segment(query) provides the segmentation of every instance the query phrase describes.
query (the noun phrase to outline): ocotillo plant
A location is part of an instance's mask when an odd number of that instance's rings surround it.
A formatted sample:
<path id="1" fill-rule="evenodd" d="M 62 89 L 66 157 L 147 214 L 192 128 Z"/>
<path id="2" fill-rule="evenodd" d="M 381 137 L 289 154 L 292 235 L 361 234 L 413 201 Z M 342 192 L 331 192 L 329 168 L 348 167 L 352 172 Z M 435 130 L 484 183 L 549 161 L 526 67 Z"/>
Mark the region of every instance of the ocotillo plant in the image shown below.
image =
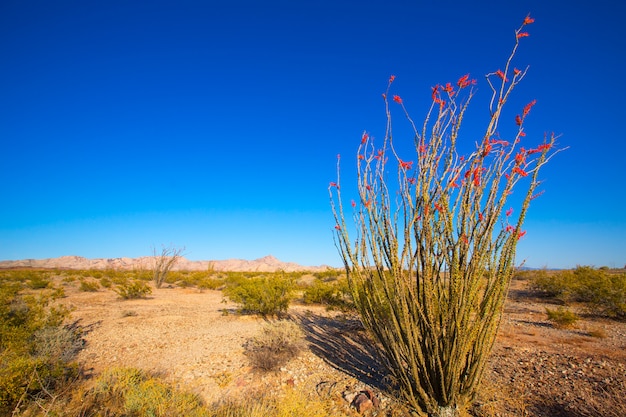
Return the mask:
<path id="1" fill-rule="evenodd" d="M 374 337 L 403 398 L 414 414 L 453 417 L 470 402 L 475 394 L 495 338 L 508 288 L 514 270 L 517 241 L 526 233 L 521 229 L 530 203 L 536 196 L 539 170 L 555 152 L 555 134 L 546 135 L 538 147 L 528 148 L 524 124 L 535 101 L 529 102 L 513 120 L 501 120 L 502 110 L 514 89 L 526 75 L 528 68 L 519 71 L 512 63 L 521 39 L 529 35 L 523 30 L 534 21 L 529 15 L 515 32 L 515 43 L 504 67 L 487 75 L 486 80 L 491 89 L 490 115 L 484 131 L 474 132 L 467 155 L 461 153 L 469 144 L 458 135 L 473 94 L 475 81 L 465 74 L 455 83 L 432 87 L 432 105 L 420 127 L 414 123 L 401 98 L 395 94 L 389 101 L 389 91 L 395 77 L 391 76 L 384 98 L 387 120 L 386 133 L 381 145 L 376 148 L 373 137 L 364 132 L 357 154 L 357 201 L 351 201 L 354 222 L 348 223 L 339 176 L 329 187 L 332 208 L 336 222 L 336 244 L 344 261 L 354 299 L 364 324 Z M 390 105 L 398 106 L 411 124 L 415 153 L 412 158 L 403 158 L 400 141 L 392 136 L 392 119 Z M 515 213 L 506 203 L 515 187 L 526 189 Z M 500 123 L 508 125 L 514 133 L 507 141 L 497 130 Z"/>

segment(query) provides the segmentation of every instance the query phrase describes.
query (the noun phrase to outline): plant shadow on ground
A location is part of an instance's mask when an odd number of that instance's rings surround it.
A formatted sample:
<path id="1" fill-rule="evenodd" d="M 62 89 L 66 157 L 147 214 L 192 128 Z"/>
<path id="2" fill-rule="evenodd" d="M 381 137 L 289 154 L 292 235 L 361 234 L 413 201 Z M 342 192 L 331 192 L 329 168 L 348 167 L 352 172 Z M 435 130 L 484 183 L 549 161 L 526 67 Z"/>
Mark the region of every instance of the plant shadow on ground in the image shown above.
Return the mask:
<path id="1" fill-rule="evenodd" d="M 372 342 L 359 320 L 355 318 L 344 317 L 336 318 L 313 314 L 301 314 L 294 317 L 300 324 L 304 332 L 306 340 L 310 343 L 310 348 L 313 353 L 324 360 L 334 368 L 351 376 L 363 383 L 380 390 L 390 390 L 390 380 Z"/>

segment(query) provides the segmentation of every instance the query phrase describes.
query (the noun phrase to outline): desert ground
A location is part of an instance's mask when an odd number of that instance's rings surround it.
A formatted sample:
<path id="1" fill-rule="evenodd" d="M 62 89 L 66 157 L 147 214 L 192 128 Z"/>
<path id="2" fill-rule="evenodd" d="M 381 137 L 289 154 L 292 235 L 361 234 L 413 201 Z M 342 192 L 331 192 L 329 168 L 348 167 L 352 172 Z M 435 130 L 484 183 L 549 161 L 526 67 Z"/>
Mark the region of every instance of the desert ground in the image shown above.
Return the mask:
<path id="1" fill-rule="evenodd" d="M 340 397 L 368 386 L 382 399 L 382 407 L 393 407 L 384 392 L 385 380 L 382 366 L 377 363 L 366 334 L 355 316 L 326 311 L 325 307 L 293 304 L 289 311 L 289 319 L 298 322 L 304 331 L 308 348 L 276 373 L 260 373 L 252 369 L 244 352 L 245 342 L 258 333 L 265 320 L 260 317 L 238 314 L 235 305 L 225 299 L 220 291 L 172 286 L 155 289 L 147 299 L 121 300 L 114 291 L 83 292 L 68 286 L 63 302 L 72 309 L 72 316 L 85 330 L 86 345 L 77 358 L 88 374 L 96 375 L 108 367 L 135 367 L 158 374 L 177 387 L 197 393 L 209 403 L 231 396 L 241 395 L 254 388 L 278 390 L 287 385 L 295 386 Z M 550 305 L 530 291 L 526 281 L 514 279 L 499 332 L 481 388 L 481 393 L 472 410 L 473 415 L 525 416 L 588 416 L 617 415 L 626 408 L 626 323 L 584 315 L 574 328 L 556 329 L 547 319 L 545 308 Z"/>

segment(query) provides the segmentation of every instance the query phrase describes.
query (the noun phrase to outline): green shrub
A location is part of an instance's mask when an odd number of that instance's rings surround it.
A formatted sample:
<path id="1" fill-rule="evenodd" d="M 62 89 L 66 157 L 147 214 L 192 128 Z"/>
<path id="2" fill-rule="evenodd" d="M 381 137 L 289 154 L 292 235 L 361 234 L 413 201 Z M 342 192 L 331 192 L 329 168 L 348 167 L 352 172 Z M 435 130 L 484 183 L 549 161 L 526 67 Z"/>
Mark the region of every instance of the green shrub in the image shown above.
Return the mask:
<path id="1" fill-rule="evenodd" d="M 144 298 L 153 292 L 149 285 L 142 281 L 135 280 L 133 281 L 127 281 L 117 285 L 114 290 L 121 298 L 126 299 L 133 299 Z"/>
<path id="2" fill-rule="evenodd" d="M 82 335 L 77 327 L 63 325 L 69 314 L 66 308 L 53 305 L 55 292 L 44 292 L 36 296 L 20 294 L 20 286 L 15 282 L 11 283 L 3 282 L 0 288 L 0 415 L 8 415 L 18 404 L 25 405 L 41 392 L 52 393 L 77 375 L 79 369 L 71 361 L 82 346 Z"/>
<path id="3" fill-rule="evenodd" d="M 352 296 L 348 284 L 347 279 L 343 278 L 338 280 L 326 281 L 319 279 L 315 279 L 312 284 L 305 288 L 303 295 L 303 302 L 306 304 L 321 304 L 326 306 L 330 309 L 348 310 L 354 307 Z"/>
<path id="4" fill-rule="evenodd" d="M 66 408 L 70 412 L 76 411 L 75 415 L 85 415 L 116 417 L 141 417 L 146 416 L 155 417 L 178 416 L 207 417 L 211 415 L 200 399 L 195 395 L 177 390 L 167 383 L 140 370 L 129 368 L 113 368 L 105 371 L 97 378 L 92 388 L 74 398 Z"/>
<path id="5" fill-rule="evenodd" d="M 562 307 L 558 307 L 555 311 L 546 307 L 546 313 L 549 320 L 553 322 L 554 326 L 558 328 L 565 328 L 573 326 L 579 319 L 578 315 Z"/>
<path id="6" fill-rule="evenodd" d="M 103 275 L 100 279 L 100 285 L 105 288 L 111 288 L 112 286 L 112 282 L 108 277 L 104 276 Z"/>
<path id="7" fill-rule="evenodd" d="M 581 302 L 587 304 L 593 313 L 616 318 L 626 319 L 626 274 L 619 274 L 608 271 L 587 266 L 580 266 L 573 270 L 560 271 L 551 275 L 545 274 L 534 277 L 531 282 L 533 287 L 548 296 L 556 298 L 564 302 Z"/>
<path id="8" fill-rule="evenodd" d="M 27 284 L 29 288 L 34 289 L 44 289 L 50 287 L 51 283 L 50 279 L 50 275 L 48 272 L 38 271 L 28 271 L 27 274 L 28 280 Z"/>
<path id="9" fill-rule="evenodd" d="M 265 316 L 277 315 L 286 311 L 293 296 L 295 281 L 291 278 L 277 274 L 273 274 L 275 275 L 250 278 L 241 278 L 231 279 L 224 290 L 224 294 L 232 301 L 241 305 L 241 310 L 245 312 L 259 314 Z"/>
<path id="10" fill-rule="evenodd" d="M 268 323 L 263 327 L 260 334 L 247 342 L 245 346 L 246 354 L 254 368 L 265 371 L 276 371 L 290 360 L 297 356 L 303 347 L 303 334 L 298 325 L 290 321 L 283 320 L 275 322 Z"/>
<path id="11" fill-rule="evenodd" d="M 79 290 L 85 292 L 96 292 L 99 290 L 100 286 L 97 281 L 93 281 L 81 280 L 80 283 Z"/>

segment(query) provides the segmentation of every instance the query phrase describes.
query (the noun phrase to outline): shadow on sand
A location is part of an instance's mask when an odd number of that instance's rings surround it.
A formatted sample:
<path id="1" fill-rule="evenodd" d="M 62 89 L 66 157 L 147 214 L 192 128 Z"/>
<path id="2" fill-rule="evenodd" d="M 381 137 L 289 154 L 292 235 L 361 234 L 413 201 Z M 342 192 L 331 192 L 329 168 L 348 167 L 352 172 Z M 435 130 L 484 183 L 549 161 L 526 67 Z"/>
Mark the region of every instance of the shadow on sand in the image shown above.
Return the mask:
<path id="1" fill-rule="evenodd" d="M 368 385 L 380 390 L 389 389 L 388 380 L 386 376 L 385 368 L 365 330 L 358 319 L 342 317 L 327 317 L 309 313 L 295 316 L 295 320 L 299 321 L 313 353 L 321 358 L 336 369 L 343 372 Z"/>

